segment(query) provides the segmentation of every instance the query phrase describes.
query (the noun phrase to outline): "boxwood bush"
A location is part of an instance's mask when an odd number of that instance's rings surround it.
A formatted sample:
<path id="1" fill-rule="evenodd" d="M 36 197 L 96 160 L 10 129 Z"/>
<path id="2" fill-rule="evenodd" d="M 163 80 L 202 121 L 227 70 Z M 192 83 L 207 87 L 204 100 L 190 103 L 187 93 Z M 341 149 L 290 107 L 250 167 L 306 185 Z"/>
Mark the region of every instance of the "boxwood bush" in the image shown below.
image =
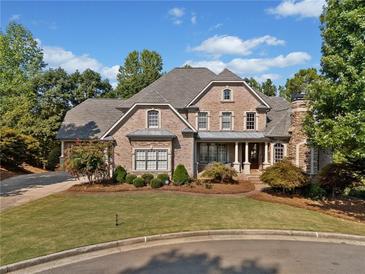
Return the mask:
<path id="1" fill-rule="evenodd" d="M 169 181 L 169 175 L 165 173 L 161 174 L 158 174 L 157 177 L 159 179 L 164 183 L 167 181 Z"/>
<path id="2" fill-rule="evenodd" d="M 174 185 L 182 185 L 190 182 L 190 178 L 186 169 L 184 165 L 180 164 L 176 166 L 176 168 L 173 175 L 173 181 Z"/>
<path id="3" fill-rule="evenodd" d="M 137 176 L 133 174 L 127 174 L 125 180 L 127 183 L 132 184 L 133 184 L 133 181 Z"/>
<path id="4" fill-rule="evenodd" d="M 146 173 L 141 176 L 143 178 L 146 185 L 149 184 L 150 184 L 150 182 L 154 177 L 154 175 L 149 173 Z"/>
<path id="5" fill-rule="evenodd" d="M 219 183 L 228 182 L 230 183 L 233 182 L 233 177 L 238 175 L 237 174 L 236 170 L 223 164 L 223 163 L 214 162 L 214 163 L 209 164 L 205 169 L 202 175 L 205 177 L 211 178 L 213 182 L 221 182 Z"/>
<path id="6" fill-rule="evenodd" d="M 114 172 L 113 177 L 113 181 L 117 183 L 124 183 L 127 175 L 127 171 L 121 166 L 117 166 Z"/>
<path id="7" fill-rule="evenodd" d="M 285 160 L 280 161 L 269 167 L 264 170 L 260 177 L 261 181 L 262 181 L 272 187 L 272 188 L 280 190 L 284 192 L 288 191 L 292 191 L 296 188 L 305 186 L 309 181 L 307 175 L 298 167 L 292 164 L 288 159 L 283 159 Z"/>
<path id="8" fill-rule="evenodd" d="M 155 178 L 150 181 L 150 186 L 153 188 L 159 188 L 163 186 L 163 183 L 159 178 Z"/>
<path id="9" fill-rule="evenodd" d="M 145 186 L 145 182 L 143 178 L 139 177 L 136 177 L 133 181 L 133 185 L 136 187 L 141 187 Z"/>

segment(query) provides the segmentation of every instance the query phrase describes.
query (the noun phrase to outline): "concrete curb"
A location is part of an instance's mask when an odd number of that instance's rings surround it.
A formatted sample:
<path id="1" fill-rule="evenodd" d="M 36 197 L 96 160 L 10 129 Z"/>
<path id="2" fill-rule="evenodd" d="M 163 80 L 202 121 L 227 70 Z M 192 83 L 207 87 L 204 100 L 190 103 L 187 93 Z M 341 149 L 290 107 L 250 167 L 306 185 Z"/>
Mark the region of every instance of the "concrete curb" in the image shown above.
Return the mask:
<path id="1" fill-rule="evenodd" d="M 55 253 L 7 265 L 0 267 L 0 274 L 18 270 L 45 263 L 90 252 L 136 244 L 156 241 L 191 237 L 212 236 L 237 236 L 241 235 L 248 236 L 282 236 L 287 237 L 288 240 L 293 240 L 293 237 L 307 237 L 310 242 L 314 239 L 321 239 L 351 241 L 361 242 L 365 244 L 365 236 L 335 233 L 303 231 L 281 230 L 254 230 L 232 229 L 228 229 L 226 230 L 207 230 L 188 232 L 183 232 L 155 235 L 147 236 L 109 242 L 86 246 L 76 248 Z"/>

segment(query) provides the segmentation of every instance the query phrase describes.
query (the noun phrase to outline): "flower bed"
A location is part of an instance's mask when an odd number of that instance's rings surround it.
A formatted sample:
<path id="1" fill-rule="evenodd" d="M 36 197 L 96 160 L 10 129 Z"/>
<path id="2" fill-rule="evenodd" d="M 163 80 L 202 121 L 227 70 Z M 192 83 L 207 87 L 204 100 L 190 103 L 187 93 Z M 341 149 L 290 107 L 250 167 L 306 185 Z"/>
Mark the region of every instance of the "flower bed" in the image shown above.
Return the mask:
<path id="1" fill-rule="evenodd" d="M 156 191 L 169 191 L 184 192 L 195 193 L 218 194 L 236 194 L 249 192 L 254 190 L 255 188 L 254 184 L 246 181 L 243 181 L 236 184 L 223 184 L 219 183 L 207 184 L 199 184 L 195 182 L 188 185 L 184 185 L 178 186 L 172 184 L 166 185 L 158 189 L 153 190 Z M 149 186 L 141 187 L 137 188 L 133 185 L 129 184 L 94 184 L 84 183 L 82 184 L 74 185 L 67 191 L 76 192 L 115 192 L 138 191 L 152 191 L 153 189 Z"/>

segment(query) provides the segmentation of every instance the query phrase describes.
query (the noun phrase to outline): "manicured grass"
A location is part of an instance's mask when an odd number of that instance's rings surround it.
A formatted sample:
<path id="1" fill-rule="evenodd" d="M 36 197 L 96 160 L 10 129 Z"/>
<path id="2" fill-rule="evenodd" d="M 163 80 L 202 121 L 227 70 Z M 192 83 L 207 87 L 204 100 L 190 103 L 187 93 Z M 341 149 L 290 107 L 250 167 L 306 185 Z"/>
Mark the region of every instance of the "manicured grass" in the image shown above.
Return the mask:
<path id="1" fill-rule="evenodd" d="M 347 221 L 315 212 L 283 205 L 259 201 L 243 197 L 225 197 L 177 194 L 171 193 L 121 193 L 87 194 L 63 193 L 44 198 L 22 206 L 8 210 L 0 215 L 1 226 L 0 234 L 1 264 L 6 264 L 75 247 L 131 237 L 180 231 L 233 228 L 284 229 L 322 231 L 348 233 L 365 235 L 365 224 Z M 119 226 L 115 226 L 115 213 L 118 213 L 123 223 Z"/>

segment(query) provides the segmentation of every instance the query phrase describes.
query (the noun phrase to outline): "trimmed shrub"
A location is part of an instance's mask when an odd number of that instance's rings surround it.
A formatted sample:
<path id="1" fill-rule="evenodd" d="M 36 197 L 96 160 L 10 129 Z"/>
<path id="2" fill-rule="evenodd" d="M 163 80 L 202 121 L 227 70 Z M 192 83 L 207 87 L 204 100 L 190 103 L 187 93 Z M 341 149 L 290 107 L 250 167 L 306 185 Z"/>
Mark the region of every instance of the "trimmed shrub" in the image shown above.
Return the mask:
<path id="1" fill-rule="evenodd" d="M 173 181 L 174 185 L 182 185 L 188 183 L 190 180 L 190 178 L 186 169 L 184 165 L 180 164 L 176 166 L 176 168 L 173 175 Z"/>
<path id="2" fill-rule="evenodd" d="M 55 147 L 49 152 L 47 159 L 46 169 L 48 170 L 52 170 L 52 172 L 56 168 L 60 161 L 59 156 L 60 158 L 61 153 L 61 149 L 59 145 Z"/>
<path id="3" fill-rule="evenodd" d="M 134 179 L 138 177 L 137 176 L 133 174 L 127 174 L 125 180 L 127 183 L 132 184 L 133 184 Z"/>
<path id="4" fill-rule="evenodd" d="M 205 168 L 205 169 L 202 175 L 204 177 L 208 177 L 212 179 L 213 181 L 224 182 L 232 182 L 234 176 L 238 176 L 236 170 L 223 164 L 224 163 L 215 162 L 210 164 Z"/>
<path id="5" fill-rule="evenodd" d="M 159 178 L 155 178 L 150 181 L 150 186 L 153 188 L 159 188 L 163 186 L 163 183 Z"/>
<path id="6" fill-rule="evenodd" d="M 161 174 L 158 174 L 157 177 L 159 179 L 164 183 L 167 181 L 169 181 L 169 175 L 165 173 Z"/>
<path id="7" fill-rule="evenodd" d="M 146 185 L 149 184 L 150 184 L 150 182 L 154 177 L 154 175 L 149 173 L 145 173 L 147 174 L 143 174 L 141 177 L 143 178 Z"/>
<path id="8" fill-rule="evenodd" d="M 124 167 L 120 166 L 117 166 L 114 172 L 113 177 L 113 181 L 117 183 L 124 183 L 126 179 L 127 173 L 127 172 Z"/>
<path id="9" fill-rule="evenodd" d="M 133 185 L 136 187 L 143 187 L 145 186 L 145 182 L 143 178 L 139 177 L 136 177 L 133 181 Z"/>
<path id="10" fill-rule="evenodd" d="M 318 182 L 310 183 L 310 184 L 304 188 L 304 196 L 314 200 L 318 200 L 323 199 L 326 195 L 326 191 L 322 188 Z"/>
<path id="11" fill-rule="evenodd" d="M 264 170 L 260 177 L 261 181 L 262 181 L 270 186 L 275 189 L 278 189 L 284 192 L 287 191 L 291 191 L 298 187 L 302 187 L 308 183 L 308 178 L 304 172 L 300 168 L 295 166 L 289 160 L 285 159 L 279 162 L 278 162 Z"/>

